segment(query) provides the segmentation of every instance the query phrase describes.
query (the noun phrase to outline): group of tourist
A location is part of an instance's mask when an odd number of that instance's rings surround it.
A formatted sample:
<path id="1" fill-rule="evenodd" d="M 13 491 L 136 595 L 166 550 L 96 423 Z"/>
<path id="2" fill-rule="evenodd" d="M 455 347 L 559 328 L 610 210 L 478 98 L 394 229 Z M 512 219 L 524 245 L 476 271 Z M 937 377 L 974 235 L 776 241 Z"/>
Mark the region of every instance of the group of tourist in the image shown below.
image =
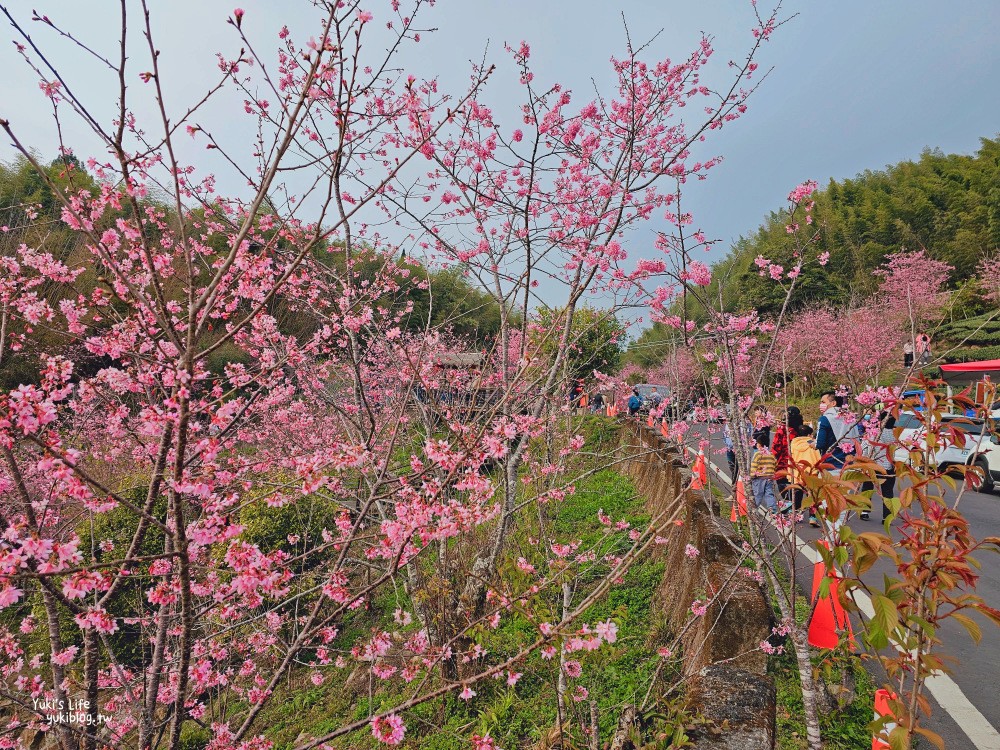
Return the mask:
<path id="1" fill-rule="evenodd" d="M 743 421 L 743 442 L 750 448 L 749 486 L 754 504 L 776 514 L 802 511 L 805 498 L 805 478 L 808 468 L 826 464 L 830 475 L 839 476 L 847 457 L 859 444 L 861 455 L 878 465 L 878 486 L 873 482 L 863 482 L 859 491 L 877 493 L 882 499 L 882 520 L 886 520 L 892 511 L 886 499 L 894 497 L 896 479 L 891 445 L 894 441 L 895 418 L 886 411 L 867 414 L 859 421 L 846 410 L 846 397 L 829 390 L 821 395 L 819 403 L 820 416 L 815 429 L 806 422 L 798 406 L 788 406 L 783 420 L 772 430 L 773 418 L 764 406 L 758 407 L 752 417 Z M 722 430 L 729 472 L 735 487 L 739 472 L 733 422 L 725 419 Z M 654 412 L 662 401 L 656 389 L 644 399 L 638 388 L 634 388 L 626 405 L 630 416 L 638 416 L 645 406 Z M 848 510 L 828 521 L 831 531 L 837 531 L 847 519 Z M 813 506 L 809 510 L 809 524 L 815 527 L 820 526 Z M 929 352 L 929 339 L 922 342 L 921 357 Z M 861 520 L 869 520 L 870 510 L 860 512 Z"/>
<path id="2" fill-rule="evenodd" d="M 908 341 L 904 344 L 903 349 L 904 360 L 903 363 L 904 367 L 908 369 L 914 366 L 915 354 L 916 356 L 916 365 L 923 367 L 929 365 L 933 357 L 931 349 L 931 340 L 929 335 L 925 333 L 921 333 L 916 336 L 915 341 Z"/>
<path id="3" fill-rule="evenodd" d="M 825 463 L 832 475 L 837 476 L 842 469 L 854 440 L 860 441 L 861 454 L 878 465 L 879 494 L 882 498 L 882 517 L 884 521 L 892 512 L 885 499 L 894 497 L 895 482 L 894 463 L 890 445 L 893 441 L 894 418 L 887 412 L 869 415 L 860 422 L 847 417 L 844 398 L 831 391 L 822 394 L 819 405 L 821 414 L 815 431 L 806 423 L 798 407 L 789 405 L 784 418 L 771 436 L 771 420 L 766 410 L 760 406 L 753 419 L 744 423 L 745 437 L 752 448 L 749 477 L 754 504 L 775 513 L 786 513 L 791 510 L 801 511 L 805 496 L 804 481 L 806 468 Z M 727 422 L 723 429 L 728 466 L 735 485 L 739 470 L 731 425 Z M 836 531 L 846 520 L 849 512 L 845 511 L 829 522 L 832 531 Z M 809 508 L 809 524 L 819 526 L 814 507 Z M 875 490 L 874 483 L 866 482 L 859 488 L 863 492 Z M 865 429 L 873 418 L 879 421 L 874 430 Z M 869 510 L 860 513 L 862 520 L 870 518 Z"/>
<path id="4" fill-rule="evenodd" d="M 573 380 L 568 389 L 567 395 L 571 408 L 576 409 L 588 410 L 596 413 L 602 411 L 606 404 L 604 395 L 601 391 L 591 394 L 586 391 L 583 379 Z"/>
<path id="5" fill-rule="evenodd" d="M 662 397 L 657 388 L 653 387 L 647 399 L 644 399 L 638 387 L 633 387 L 632 392 L 627 402 L 628 413 L 632 416 L 637 416 L 645 404 L 650 410 L 654 410 L 660 407 L 662 403 Z"/>

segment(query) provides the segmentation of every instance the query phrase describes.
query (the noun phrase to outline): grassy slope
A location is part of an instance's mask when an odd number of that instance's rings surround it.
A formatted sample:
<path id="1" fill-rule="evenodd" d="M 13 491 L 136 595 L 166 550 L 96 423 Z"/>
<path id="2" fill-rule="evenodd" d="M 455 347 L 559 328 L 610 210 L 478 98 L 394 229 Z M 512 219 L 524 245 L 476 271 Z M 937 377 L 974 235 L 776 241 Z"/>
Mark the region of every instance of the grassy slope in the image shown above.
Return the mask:
<path id="1" fill-rule="evenodd" d="M 590 694 L 585 702 L 568 701 L 574 714 L 563 721 L 574 726 L 589 714 L 589 699 L 598 702 L 602 737 L 610 735 L 620 706 L 627 702 L 641 702 L 657 665 L 656 649 L 668 639 L 661 619 L 652 611 L 651 602 L 664 572 L 663 562 L 649 556 L 630 570 L 621 585 L 614 586 L 606 597 L 588 610 L 585 619 L 588 623 L 613 618 L 619 626 L 618 642 L 596 652 L 572 655 L 583 664 L 583 676 L 570 682 L 570 691 L 583 686 Z M 467 703 L 452 696 L 420 706 L 406 715 L 408 731 L 403 746 L 432 750 L 467 747 L 470 733 L 491 734 L 503 748 L 534 747 L 557 722 L 555 691 L 558 663 L 534 655 L 520 668 L 524 675 L 513 689 L 501 681 L 476 685 L 477 696 Z M 357 675 L 345 685 L 348 675 L 346 670 L 318 687 L 307 681 L 304 674 L 296 675 L 267 710 L 262 725 L 278 750 L 292 747 L 301 735 L 316 736 L 340 726 L 341 718 L 360 719 L 389 706 L 408 693 L 394 681 L 369 685 L 366 677 Z M 624 518 L 635 526 L 649 521 L 629 479 L 606 468 L 576 483 L 576 492 L 561 503 L 545 506 L 556 537 L 581 539 L 581 549 L 599 543 L 606 534 L 596 515 L 601 508 L 615 520 Z M 526 618 L 518 615 L 505 617 L 498 630 L 479 633 L 476 640 L 494 655 L 509 653 L 537 629 Z M 591 451 L 607 451 L 617 439 L 616 431 L 607 420 L 584 417 L 575 427 L 589 438 L 581 456 Z M 389 596 L 366 613 L 357 613 L 344 627 L 355 631 L 375 627 L 400 603 Z M 538 525 L 527 516 L 512 541 L 504 575 L 516 575 L 515 559 L 534 547 L 527 538 Z M 374 748 L 379 746 L 366 730 L 331 745 L 346 748 Z M 578 579 L 576 601 L 605 567 L 591 575 L 592 580 Z M 552 619 L 557 619 L 558 591 L 546 596 Z M 201 738 L 192 733 L 188 748 L 198 747 Z"/>
<path id="2" fill-rule="evenodd" d="M 650 556 L 631 569 L 622 585 L 613 586 L 607 597 L 587 611 L 587 622 L 613 618 L 620 627 L 618 643 L 589 654 L 575 655 L 585 667 L 581 679 L 570 681 L 570 691 L 579 685 L 590 692 L 587 701 L 569 703 L 574 715 L 563 718 L 580 744 L 579 722 L 587 719 L 590 699 L 598 702 L 602 740 L 606 741 L 613 729 L 621 704 L 642 701 L 657 666 L 656 649 L 670 640 L 664 621 L 652 608 L 652 599 L 665 570 L 663 562 Z M 520 669 L 525 674 L 513 689 L 500 682 L 476 685 L 478 695 L 467 703 L 453 696 L 422 705 L 406 715 L 408 731 L 403 747 L 439 750 L 468 747 L 469 734 L 489 734 L 505 749 L 547 747 L 546 739 L 557 722 L 555 694 L 557 664 L 535 655 Z M 299 673 L 268 708 L 262 724 L 277 750 L 291 749 L 302 736 L 316 736 L 338 727 L 344 719 L 360 719 L 390 706 L 408 693 L 395 682 L 370 684 L 362 674 L 347 682 L 348 672 L 330 676 L 322 686 L 314 686 Z M 598 542 L 605 532 L 595 516 L 601 508 L 614 519 L 624 518 L 639 526 L 648 519 L 629 479 L 606 468 L 577 483 L 576 492 L 560 504 L 547 506 L 556 535 L 580 538 L 584 547 Z M 857 699 L 844 710 L 824 713 L 823 735 L 831 750 L 852 750 L 866 746 L 874 686 L 856 658 L 851 662 L 857 684 Z M 769 671 L 778 688 L 778 750 L 805 748 L 801 698 L 793 657 L 786 655 L 772 659 Z M 507 617 L 496 631 L 483 631 L 476 640 L 494 655 L 508 653 L 537 630 L 526 618 L 518 615 Z M 592 451 L 605 452 L 618 436 L 605 420 L 586 418 L 577 428 L 589 437 L 582 454 Z M 356 633 L 378 626 L 400 602 L 388 595 L 367 613 L 355 612 L 344 628 Z M 533 523 L 528 518 L 512 542 L 505 575 L 517 575 L 513 560 L 533 547 L 528 538 Z M 366 730 L 331 744 L 340 748 L 381 748 Z M 201 733 L 190 733 L 186 747 L 190 750 L 203 746 Z M 546 598 L 553 613 L 557 612 L 556 592 Z M 661 710 L 666 715 L 676 707 L 668 703 Z M 661 681 L 675 676 L 665 669 Z"/>

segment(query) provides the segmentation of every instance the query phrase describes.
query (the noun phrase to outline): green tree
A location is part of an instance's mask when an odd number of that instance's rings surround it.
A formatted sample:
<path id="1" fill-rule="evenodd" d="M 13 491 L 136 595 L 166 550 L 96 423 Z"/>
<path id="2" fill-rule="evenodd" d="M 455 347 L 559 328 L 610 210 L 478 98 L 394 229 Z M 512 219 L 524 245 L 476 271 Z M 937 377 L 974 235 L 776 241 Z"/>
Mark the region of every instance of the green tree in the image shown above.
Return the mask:
<path id="1" fill-rule="evenodd" d="M 885 261 L 886 256 L 903 248 L 924 248 L 929 256 L 952 265 L 951 285 L 958 285 L 975 274 L 975 267 L 983 256 L 1000 246 L 1000 139 L 984 139 L 975 155 L 948 154 L 927 148 L 916 161 L 904 161 L 879 171 L 866 171 L 853 178 L 831 182 L 815 195 L 814 223 L 819 232 L 816 253 L 829 252 L 829 263 L 818 273 L 815 268 L 799 283 L 791 300 L 793 309 L 821 301 L 839 306 L 874 293 L 878 280 L 871 272 Z M 756 231 L 735 243 L 729 255 L 713 269 L 713 283 L 708 297 L 717 298 L 721 286 L 724 303 L 730 309 L 756 309 L 765 314 L 774 314 L 784 300 L 784 292 L 768 279 L 761 279 L 752 261 L 759 255 L 790 268 L 793 245 L 779 214 L 771 213 Z"/>
<path id="2" fill-rule="evenodd" d="M 570 380 L 591 378 L 595 370 L 608 374 L 616 372 L 621 365 L 625 338 L 625 328 L 610 311 L 580 305 L 575 310 L 570 331 L 570 344 L 567 362 L 567 375 Z M 529 329 L 543 355 L 554 355 L 566 321 L 565 308 L 540 310 L 535 322 Z"/>
<path id="3" fill-rule="evenodd" d="M 407 327 L 411 330 L 423 330 L 429 323 L 433 328 L 450 327 L 456 334 L 480 343 L 491 344 L 499 331 L 501 323 L 501 309 L 493 297 L 475 286 L 466 278 L 460 268 L 429 270 L 415 263 L 410 263 L 405 266 L 411 270 L 412 286 L 408 287 L 406 298 L 413 303 L 413 309 L 407 319 Z"/>

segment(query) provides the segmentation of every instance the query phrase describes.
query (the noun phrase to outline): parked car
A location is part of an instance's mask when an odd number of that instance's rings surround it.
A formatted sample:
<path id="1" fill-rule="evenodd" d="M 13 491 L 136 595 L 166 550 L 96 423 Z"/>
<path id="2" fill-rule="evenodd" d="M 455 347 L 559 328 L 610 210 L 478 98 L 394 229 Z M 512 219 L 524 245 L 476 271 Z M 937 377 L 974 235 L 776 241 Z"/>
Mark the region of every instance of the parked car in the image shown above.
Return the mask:
<path id="1" fill-rule="evenodd" d="M 989 429 L 989 425 L 984 426 L 983 420 L 960 416 L 945 415 L 942 419 L 944 423 L 965 434 L 966 440 L 963 448 L 951 444 L 937 453 L 938 465 L 944 467 L 960 464 L 979 467 L 983 475 L 982 492 L 993 492 L 1000 477 L 1000 437 Z"/>
<path id="2" fill-rule="evenodd" d="M 942 425 L 964 434 L 964 444 L 960 446 L 951 441 L 935 450 L 933 460 L 939 469 L 946 469 L 952 466 L 974 466 L 979 468 L 983 476 L 982 491 L 993 492 L 1000 477 L 1000 436 L 984 427 L 983 420 L 971 418 L 961 415 L 943 415 L 941 419 Z M 926 453 L 925 426 L 913 414 L 904 412 L 901 417 L 909 415 L 910 419 L 904 420 L 904 433 L 909 432 L 905 439 L 906 444 L 912 445 L 915 449 Z M 897 461 L 908 461 L 912 457 L 905 448 L 901 447 L 896 452 L 895 457 Z M 904 442 L 904 437 L 901 433 L 900 442 Z M 900 426 L 899 419 L 896 427 Z"/>
<path id="3" fill-rule="evenodd" d="M 900 445 L 895 449 L 894 460 L 906 462 L 909 458 L 908 445 L 916 447 L 924 427 L 924 422 L 913 411 L 902 411 L 896 420 L 895 429 L 899 430 L 898 441 Z"/>

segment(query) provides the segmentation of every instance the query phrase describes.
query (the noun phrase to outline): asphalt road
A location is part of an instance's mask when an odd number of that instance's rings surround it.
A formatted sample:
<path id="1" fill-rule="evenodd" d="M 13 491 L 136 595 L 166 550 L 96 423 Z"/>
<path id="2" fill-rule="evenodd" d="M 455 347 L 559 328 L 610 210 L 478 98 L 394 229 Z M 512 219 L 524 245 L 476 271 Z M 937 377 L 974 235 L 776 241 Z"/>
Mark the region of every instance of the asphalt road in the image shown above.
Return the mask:
<path id="1" fill-rule="evenodd" d="M 925 721 L 925 726 L 943 737 L 949 750 L 1000 750 L 1000 743 L 995 732 L 1000 728 L 1000 627 L 980 616 L 975 615 L 982 631 L 982 639 L 977 645 L 958 622 L 948 621 L 940 628 L 939 635 L 944 645 L 943 653 L 953 659 L 951 678 L 964 696 L 992 726 L 993 732 L 976 732 L 977 719 L 961 712 L 962 696 L 957 696 L 957 701 L 945 700 L 952 712 L 948 713 L 935 700 L 931 718 Z M 963 495 L 959 507 L 969 523 L 971 532 L 977 539 L 1000 534 L 1000 495 L 966 491 Z M 984 551 L 976 557 L 982 565 L 976 592 L 992 607 L 1000 609 L 1000 556 Z M 711 459 L 727 481 L 724 443 L 719 433 L 711 436 Z M 848 524 L 857 531 L 880 529 L 880 505 L 877 499 L 871 520 L 864 521 L 852 514 Z M 812 563 L 799 554 L 796 577 L 809 594 L 812 578 Z M 884 561 L 867 573 L 864 580 L 880 591 L 883 573 L 894 574 L 894 568 Z M 796 527 L 796 533 L 801 539 L 811 542 L 818 538 L 820 531 L 804 524 Z M 900 538 L 897 521 L 891 528 L 894 538 Z M 953 502 L 957 494 L 949 491 L 945 497 Z M 696 426 L 697 434 L 704 435 L 705 426 Z M 956 698 L 952 689 L 949 698 Z"/>

